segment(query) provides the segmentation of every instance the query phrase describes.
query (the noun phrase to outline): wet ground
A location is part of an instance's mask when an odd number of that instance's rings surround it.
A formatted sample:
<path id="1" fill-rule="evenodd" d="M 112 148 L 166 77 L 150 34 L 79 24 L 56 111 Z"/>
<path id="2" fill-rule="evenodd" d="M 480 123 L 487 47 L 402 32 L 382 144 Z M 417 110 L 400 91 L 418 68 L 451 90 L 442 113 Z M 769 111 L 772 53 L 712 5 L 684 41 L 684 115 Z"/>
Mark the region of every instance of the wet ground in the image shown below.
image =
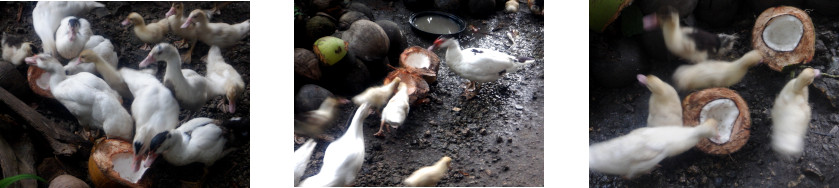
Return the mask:
<path id="1" fill-rule="evenodd" d="M 770 69 L 765 65 L 760 65 L 750 69 L 742 81 L 729 88 L 739 93 L 748 105 L 751 117 L 751 136 L 748 142 L 737 152 L 727 155 L 718 156 L 706 154 L 696 149 L 692 149 L 680 155 L 665 159 L 651 173 L 632 180 L 625 180 L 617 176 L 589 172 L 589 185 L 593 187 L 667 187 L 680 186 L 703 187 L 826 187 L 839 184 L 839 170 L 836 166 L 839 155 L 839 140 L 835 139 L 839 117 L 827 96 L 836 95 L 831 92 L 825 93 L 817 89 L 835 90 L 825 83 L 837 83 L 836 79 L 822 77 L 809 87 L 809 101 L 812 108 L 812 116 L 802 157 L 791 160 L 782 159 L 771 148 L 771 110 L 775 98 L 783 87 L 791 78 L 789 73 L 781 73 Z M 589 144 L 597 143 L 626 134 L 635 129 L 645 127 L 648 111 L 648 104 L 650 92 L 636 81 L 624 88 L 606 88 L 591 82 L 589 90 Z M 810 14 L 816 29 L 816 53 L 809 65 L 824 71 L 836 64 L 835 50 L 839 45 L 837 31 L 839 24 L 832 17 Z M 732 26 L 706 30 L 716 33 L 736 34 L 740 37 L 731 56 L 727 60 L 737 58 L 751 50 L 751 31 L 758 13 L 753 14 L 748 11 L 741 11 Z M 686 62 L 679 60 L 670 61 L 652 60 L 648 64 L 650 68 L 647 73 L 655 75 L 668 83 L 673 83 L 672 74 L 679 65 Z M 597 41 L 602 34 L 590 33 L 590 41 Z M 680 91 L 679 95 L 682 99 L 690 93 Z M 828 70 L 827 73 L 836 74 L 836 70 Z"/>
<path id="2" fill-rule="evenodd" d="M 84 16 L 91 24 L 94 34 L 103 36 L 112 42 L 119 57 L 118 68 L 138 68 L 138 63 L 148 55 L 148 51 L 138 50 L 142 43 L 133 33 L 130 27 L 121 26 L 120 22 L 131 12 L 139 12 L 148 24 L 164 17 L 170 6 L 169 2 L 103 2 L 106 6 L 107 11 L 94 11 Z M 215 105 L 226 102 L 219 96 L 208 101 L 200 112 L 189 113 L 183 110 L 178 117 L 181 123 L 188 121 L 190 117 L 206 117 L 216 119 L 228 119 L 234 117 L 250 118 L 250 37 L 246 37 L 235 46 L 222 50 L 225 61 L 237 70 L 245 82 L 245 91 L 239 99 L 235 113 L 222 113 Z M 250 144 L 246 140 L 244 145 L 238 145 L 238 149 L 209 167 L 206 184 L 215 187 L 249 187 L 250 175 Z M 4 16 L 0 20 L 0 28 L 4 32 L 21 36 L 27 41 L 31 41 L 40 49 L 40 41 L 32 26 L 32 11 L 35 6 L 35 2 L 3 2 L 0 10 Z M 199 181 L 203 172 L 203 165 L 195 164 L 182 167 L 175 167 L 159 159 L 146 173 L 146 177 L 154 180 L 153 187 L 178 187 Z M 61 161 L 60 168 L 92 185 L 87 174 L 87 159 L 90 151 L 79 150 L 75 155 L 68 157 L 52 155 L 51 149 L 36 137 L 36 166 L 40 165 L 42 160 L 54 158 Z M 81 129 L 75 119 L 61 104 L 54 100 L 31 95 L 17 96 L 62 128 L 78 131 Z M 250 2 L 234 2 L 221 9 L 222 14 L 212 18 L 211 22 L 239 23 L 250 18 Z M 207 54 L 209 47 L 199 41 L 192 55 L 192 64 L 184 64 L 182 68 L 196 70 L 199 74 L 206 75 L 206 66 L 200 59 Z M 213 3 L 201 2 L 185 2 L 186 13 L 196 8 L 208 9 L 213 7 Z M 157 63 L 157 78 L 162 80 L 166 63 Z M 171 43 L 181 39 L 170 33 L 166 41 Z M 22 10 L 20 21 L 16 21 L 18 10 Z M 41 135 L 30 129 L 30 135 Z M 187 48 L 178 50 L 185 54 Z M 25 66 L 20 70 L 25 76 Z M 123 104 L 129 110 L 130 104 Z M 45 178 L 49 175 L 38 174 Z"/>
<path id="3" fill-rule="evenodd" d="M 448 68 L 444 60 L 438 71 L 437 84 L 430 84 L 429 103 L 412 107 L 404 125 L 384 138 L 378 138 L 372 135 L 379 129 L 380 115 L 372 115 L 366 119 L 364 125 L 365 161 L 353 186 L 402 186 L 401 181 L 418 168 L 432 164 L 444 156 L 452 157 L 451 167 L 438 186 L 544 186 L 544 180 L 544 88 L 544 42 L 544 22 L 542 18 L 533 15 L 522 5 L 517 13 L 511 15 L 498 10 L 488 18 L 481 19 L 458 13 L 468 24 L 477 27 L 479 32 L 466 31 L 457 37 L 462 47 L 477 47 L 491 49 L 520 56 L 534 57 L 538 61 L 513 73 L 509 73 L 497 81 L 486 83 L 474 99 L 465 100 L 461 97 L 466 79 L 459 77 Z M 410 27 L 407 20 L 413 12 L 405 9 L 401 1 L 394 1 L 392 6 L 386 1 L 353 1 L 363 3 L 374 10 L 375 20 L 386 19 L 397 23 L 408 38 L 408 46 L 429 47 L 434 38 L 420 38 Z M 319 141 L 303 179 L 318 173 L 328 142 Z M 326 131 L 330 136 L 341 137 L 352 110 L 351 105 L 344 105 L 335 127 Z M 505 35 L 515 28 L 520 32 L 515 47 Z M 446 54 L 440 49 L 436 54 L 443 59 Z M 332 36 L 341 36 L 338 32 Z M 295 149 L 301 145 L 295 143 Z"/>

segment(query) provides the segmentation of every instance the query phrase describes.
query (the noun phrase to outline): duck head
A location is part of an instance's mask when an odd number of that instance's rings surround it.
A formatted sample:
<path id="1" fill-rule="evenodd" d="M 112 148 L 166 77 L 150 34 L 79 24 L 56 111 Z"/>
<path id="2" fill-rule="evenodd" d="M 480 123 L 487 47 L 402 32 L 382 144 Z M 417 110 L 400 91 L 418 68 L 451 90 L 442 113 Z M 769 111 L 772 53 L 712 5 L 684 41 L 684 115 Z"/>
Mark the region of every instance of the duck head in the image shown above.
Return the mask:
<path id="1" fill-rule="evenodd" d="M 53 57 L 49 54 L 45 54 L 41 53 L 43 54 L 38 54 L 30 57 L 26 57 L 24 60 L 28 65 L 32 66 L 36 66 L 48 72 L 56 72 L 63 68 L 56 58 Z"/>
<path id="2" fill-rule="evenodd" d="M 167 17 L 178 14 L 178 15 L 182 14 L 183 10 L 183 3 L 172 3 L 172 5 L 170 9 L 165 15 L 165 17 Z"/>
<path id="3" fill-rule="evenodd" d="M 149 53 L 147 57 L 140 63 L 139 67 L 143 68 L 147 66 L 152 63 L 156 62 L 160 60 L 168 60 L 175 59 L 180 60 L 180 57 L 175 47 L 167 43 L 160 43 L 153 48 Z"/>
<path id="4" fill-rule="evenodd" d="M 72 65 L 75 66 L 81 63 L 85 63 L 96 62 L 101 61 L 100 57 L 96 54 L 90 49 L 86 49 L 81 52 L 78 58 L 76 58 L 76 60 L 72 62 Z"/>
<path id="5" fill-rule="evenodd" d="M 143 23 L 143 20 L 139 13 L 133 12 L 131 12 L 121 24 L 124 26 L 127 26 L 132 24 Z"/>
<path id="6" fill-rule="evenodd" d="M 149 167 L 154 161 L 160 155 L 172 148 L 174 144 L 173 139 L 171 139 L 174 134 L 170 131 L 165 131 L 160 133 L 159 133 L 152 138 L 149 144 L 149 148 L 148 157 L 143 164 L 145 167 Z"/>
<path id="7" fill-rule="evenodd" d="M 451 42 L 449 41 L 454 41 L 449 38 L 445 38 L 441 36 L 442 37 L 438 37 L 434 42 L 433 45 L 428 48 L 429 51 L 433 51 L 435 49 L 442 47 L 447 47 L 449 46 Z"/>
<path id="8" fill-rule="evenodd" d="M 198 22 L 206 22 L 207 18 L 207 14 L 203 11 L 199 9 L 195 9 L 197 10 L 193 10 L 189 15 L 183 25 L 181 25 L 181 28 L 186 28 L 190 26 L 192 24 Z"/>

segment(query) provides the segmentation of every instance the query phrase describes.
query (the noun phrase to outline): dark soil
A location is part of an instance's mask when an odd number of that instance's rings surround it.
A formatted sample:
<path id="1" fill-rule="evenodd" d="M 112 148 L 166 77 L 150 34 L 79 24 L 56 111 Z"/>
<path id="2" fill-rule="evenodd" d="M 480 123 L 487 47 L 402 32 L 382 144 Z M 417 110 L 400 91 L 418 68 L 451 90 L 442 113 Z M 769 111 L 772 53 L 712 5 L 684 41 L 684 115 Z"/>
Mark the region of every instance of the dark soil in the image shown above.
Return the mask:
<path id="1" fill-rule="evenodd" d="M 792 78 L 789 72 L 777 72 L 770 69 L 765 64 L 751 68 L 741 82 L 730 87 L 741 95 L 748 105 L 751 117 L 751 138 L 738 152 L 727 155 L 718 156 L 706 154 L 696 149 L 692 149 L 680 155 L 665 159 L 650 173 L 631 180 L 625 180 L 620 177 L 593 172 L 589 173 L 589 185 L 593 187 L 672 187 L 677 186 L 700 187 L 735 187 L 739 186 L 752 187 L 820 187 L 839 184 L 839 168 L 834 168 L 839 156 L 839 140 L 835 139 L 839 117 L 826 96 L 835 94 L 825 93 L 818 89 L 823 82 L 837 82 L 836 79 L 821 77 L 809 88 L 809 100 L 812 107 L 812 116 L 803 154 L 800 158 L 789 160 L 783 159 L 771 149 L 771 111 L 775 98 L 787 82 Z M 646 122 L 650 92 L 638 83 L 621 88 L 608 88 L 592 84 L 589 89 L 589 144 L 601 142 L 626 134 L 635 129 L 646 126 Z M 839 45 L 836 31 L 839 26 L 833 17 L 810 14 L 816 29 L 816 49 L 815 58 L 807 65 L 826 71 L 834 62 L 835 50 Z M 715 33 L 737 34 L 739 38 L 734 51 L 724 60 L 731 60 L 739 57 L 751 50 L 751 34 L 755 19 L 760 14 L 751 12 L 751 7 L 743 7 L 731 26 L 714 29 L 707 29 L 702 25 L 696 26 Z M 679 65 L 687 63 L 682 60 L 667 61 L 650 59 L 650 71 L 644 74 L 652 74 L 673 85 L 672 74 Z M 609 34 L 590 33 L 590 42 Z M 687 96 L 689 92 L 679 92 L 681 98 Z M 670 53 L 662 51 L 650 53 Z M 826 72 L 836 74 L 835 70 Z"/>
<path id="2" fill-rule="evenodd" d="M 130 27 L 121 26 L 120 22 L 131 12 L 139 12 L 148 23 L 162 19 L 171 6 L 168 2 L 104 2 L 107 11 L 94 11 L 84 16 L 91 24 L 94 34 L 103 36 L 112 42 L 119 57 L 118 68 L 138 68 L 138 63 L 148 55 L 148 51 L 138 50 L 143 44 L 133 33 Z M 180 123 L 185 122 L 195 117 L 206 117 L 216 119 L 229 119 L 233 117 L 241 117 L 249 119 L 250 109 L 250 63 L 250 37 L 246 37 L 235 46 L 221 50 L 226 62 L 234 67 L 241 75 L 245 83 L 245 91 L 237 103 L 236 114 L 224 113 L 215 106 L 220 103 L 226 103 L 222 97 L 217 97 L 208 101 L 200 112 L 189 113 L 183 110 L 179 116 Z M 216 187 L 249 187 L 249 157 L 250 145 L 246 138 L 245 144 L 236 146 L 238 149 L 209 167 L 209 172 L 206 177 L 205 186 Z M 3 32 L 23 36 L 26 41 L 32 41 L 40 51 L 40 41 L 32 26 L 32 12 L 36 2 L 4 2 L 0 9 L 3 16 L 0 20 L 0 28 Z M 153 187 L 178 187 L 200 181 L 204 165 L 196 164 L 179 167 L 173 166 L 161 159 L 146 172 L 146 178 L 153 178 Z M 35 135 L 33 139 L 36 143 L 36 166 L 40 165 L 43 159 L 59 159 L 62 164 L 51 167 L 60 169 L 83 180 L 92 185 L 87 174 L 87 161 L 90 152 L 88 147 L 78 151 L 75 155 L 68 157 L 53 155 L 50 147 L 43 142 L 41 134 L 29 129 L 29 135 Z M 42 114 L 65 129 L 73 130 L 80 135 L 82 129 L 72 115 L 56 100 L 30 95 L 17 96 Z M 211 22 L 239 23 L 250 18 L 250 2 L 234 2 L 221 9 L 221 14 L 212 18 Z M 210 47 L 198 41 L 192 57 L 192 64 L 183 64 L 182 68 L 195 70 L 200 74 L 206 74 L 205 63 L 199 59 L 207 54 Z M 185 13 L 197 8 L 208 9 L 213 7 L 213 3 L 203 2 L 185 2 Z M 158 70 L 157 77 L 162 80 L 166 63 L 158 63 L 156 66 Z M 170 32 L 166 41 L 170 43 L 181 39 Z M 19 7 L 23 9 L 20 21 L 16 21 Z M 41 177 L 48 178 L 54 174 L 42 174 L 38 172 Z M 20 68 L 21 74 L 25 75 L 25 65 Z M 179 53 L 185 53 L 189 48 L 182 48 Z M 125 103 L 126 109 L 130 109 L 130 103 Z"/>
<path id="3" fill-rule="evenodd" d="M 377 138 L 372 135 L 378 131 L 380 120 L 379 113 L 369 116 L 364 123 L 365 161 L 353 186 L 397 186 L 415 170 L 423 166 L 431 165 L 444 156 L 452 157 L 451 167 L 438 186 L 544 186 L 544 60 L 544 19 L 534 15 L 522 3 L 518 13 L 508 14 L 499 9 L 487 18 L 475 18 L 463 13 L 454 13 L 478 29 L 477 33 L 468 29 L 456 37 L 463 48 L 476 47 L 491 49 L 515 55 L 533 57 L 538 60 L 516 72 L 509 73 L 497 81 L 485 83 L 475 98 L 467 100 L 461 97 L 466 79 L 459 77 L 446 66 L 444 50 L 435 51 L 442 61 L 436 84 L 430 84 L 429 103 L 413 106 L 404 124 L 384 138 Z M 390 6 L 388 1 L 352 1 L 364 3 L 373 10 L 375 20 L 390 20 L 398 24 L 408 38 L 408 46 L 420 46 L 425 48 L 431 45 L 434 38 L 422 38 L 409 26 L 408 19 L 415 12 L 405 8 L 401 1 L 394 1 Z M 327 130 L 327 134 L 336 138 L 342 135 L 352 113 L 353 105 L 344 105 L 335 126 Z M 319 141 L 303 179 L 318 173 L 328 141 Z M 505 35 L 514 28 L 520 32 L 515 47 Z M 381 79 L 374 81 L 381 86 Z M 340 38 L 340 32 L 332 35 Z M 343 97 L 351 98 L 352 94 Z"/>

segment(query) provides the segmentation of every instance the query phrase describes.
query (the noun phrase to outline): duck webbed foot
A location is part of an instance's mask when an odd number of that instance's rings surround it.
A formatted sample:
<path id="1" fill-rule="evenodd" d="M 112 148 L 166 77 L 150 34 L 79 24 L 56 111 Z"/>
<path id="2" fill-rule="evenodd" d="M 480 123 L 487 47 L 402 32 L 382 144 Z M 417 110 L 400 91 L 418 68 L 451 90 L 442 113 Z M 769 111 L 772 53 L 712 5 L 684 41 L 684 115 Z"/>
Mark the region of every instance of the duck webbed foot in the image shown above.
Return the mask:
<path id="1" fill-rule="evenodd" d="M 148 43 L 144 43 L 144 45 L 140 47 L 140 50 L 146 51 L 150 51 L 151 49 L 151 48 Z"/>
<path id="2" fill-rule="evenodd" d="M 469 100 L 473 98 L 477 95 L 477 93 L 480 88 L 480 83 L 474 82 L 475 81 L 470 81 L 466 83 L 466 88 L 462 96 L 466 98 L 466 100 Z"/>

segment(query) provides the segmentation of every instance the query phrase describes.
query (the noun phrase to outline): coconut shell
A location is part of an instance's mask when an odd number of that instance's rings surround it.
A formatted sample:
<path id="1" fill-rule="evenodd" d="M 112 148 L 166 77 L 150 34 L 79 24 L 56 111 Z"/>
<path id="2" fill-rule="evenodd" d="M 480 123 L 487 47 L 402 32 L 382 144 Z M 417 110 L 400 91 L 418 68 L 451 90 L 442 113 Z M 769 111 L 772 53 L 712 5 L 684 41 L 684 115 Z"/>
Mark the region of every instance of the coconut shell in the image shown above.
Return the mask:
<path id="1" fill-rule="evenodd" d="M 763 57 L 763 61 L 768 64 L 770 68 L 780 72 L 786 66 L 801 63 L 809 63 L 813 58 L 815 51 L 815 32 L 813 24 L 807 13 L 797 8 L 788 6 L 781 6 L 779 7 L 773 7 L 766 9 L 757 19 L 752 34 L 752 44 L 753 48 L 761 51 Z M 791 15 L 796 17 L 803 23 L 803 33 L 797 47 L 791 51 L 778 51 L 774 50 L 765 44 L 763 38 L 762 34 L 767 24 L 771 19 L 782 15 Z"/>
<path id="2" fill-rule="evenodd" d="M 294 68 L 295 74 L 301 75 L 313 80 L 319 80 L 321 76 L 321 71 L 319 67 L 319 60 L 317 56 L 313 52 L 306 49 L 300 48 L 294 48 Z"/>
<path id="3" fill-rule="evenodd" d="M 407 92 L 409 96 L 409 104 L 414 105 L 418 104 L 419 99 L 425 98 L 430 90 L 428 85 L 424 79 L 420 75 L 416 74 L 405 68 L 397 68 L 397 69 L 389 73 L 384 80 L 383 84 L 387 84 L 397 77 L 401 78 L 401 82 L 406 84 L 407 88 Z"/>
<path id="4" fill-rule="evenodd" d="M 410 71 L 422 76 L 427 83 L 435 83 L 437 76 L 437 72 L 439 68 L 440 60 L 438 56 L 434 53 L 424 48 L 417 46 L 412 46 L 412 47 L 405 49 L 400 56 L 399 65 L 405 68 Z M 428 58 L 410 58 L 408 57 L 423 56 Z M 428 60 L 426 61 L 419 61 L 421 60 Z"/>
<path id="5" fill-rule="evenodd" d="M 729 154 L 735 152 L 744 146 L 750 136 L 750 123 L 751 123 L 749 110 L 747 104 L 737 92 L 726 88 L 711 88 L 692 93 L 685 98 L 682 103 L 683 109 L 684 126 L 694 127 L 700 124 L 700 113 L 703 107 L 710 102 L 719 99 L 732 99 L 739 110 L 739 114 L 734 123 L 729 141 L 723 144 L 718 144 L 713 142 L 707 138 L 700 140 L 696 147 L 705 153 L 719 155 Z"/>
<path id="6" fill-rule="evenodd" d="M 89 188 L 89 185 L 83 181 L 71 175 L 64 174 L 57 177 L 50 181 L 50 188 Z"/>
<path id="7" fill-rule="evenodd" d="M 320 105 L 326 98 L 334 96 L 330 91 L 317 85 L 307 84 L 300 89 L 296 95 L 295 100 L 295 113 L 301 113 L 310 111 L 318 109 Z"/>
<path id="8" fill-rule="evenodd" d="M 313 39 L 317 39 L 325 36 L 329 36 L 333 34 L 336 29 L 336 25 L 333 20 L 326 16 L 322 15 L 318 15 L 308 20 L 306 25 L 306 29 L 310 38 Z"/>
<path id="9" fill-rule="evenodd" d="M 132 183 L 120 177 L 118 173 L 113 168 L 113 162 L 111 161 L 111 157 L 117 154 L 122 154 L 127 153 L 133 155 L 133 151 L 129 142 L 116 139 L 98 139 L 91 150 L 91 154 L 88 163 L 88 172 L 95 187 L 151 187 L 151 180 L 148 178 L 143 178 L 137 183 Z"/>
<path id="10" fill-rule="evenodd" d="M 37 85 L 38 81 L 37 81 L 41 76 L 42 75 L 48 73 L 42 69 L 41 69 L 36 66 L 29 66 L 27 73 L 27 78 L 29 85 L 33 92 L 41 96 L 48 98 L 54 98 L 54 97 L 49 89 L 50 88 L 42 88 Z"/>
<path id="11" fill-rule="evenodd" d="M 368 17 L 363 13 L 355 11 L 351 11 L 344 13 L 339 19 L 339 24 L 338 29 L 343 31 L 344 30 L 348 29 L 353 22 L 360 20 L 370 20 L 370 18 Z"/>

